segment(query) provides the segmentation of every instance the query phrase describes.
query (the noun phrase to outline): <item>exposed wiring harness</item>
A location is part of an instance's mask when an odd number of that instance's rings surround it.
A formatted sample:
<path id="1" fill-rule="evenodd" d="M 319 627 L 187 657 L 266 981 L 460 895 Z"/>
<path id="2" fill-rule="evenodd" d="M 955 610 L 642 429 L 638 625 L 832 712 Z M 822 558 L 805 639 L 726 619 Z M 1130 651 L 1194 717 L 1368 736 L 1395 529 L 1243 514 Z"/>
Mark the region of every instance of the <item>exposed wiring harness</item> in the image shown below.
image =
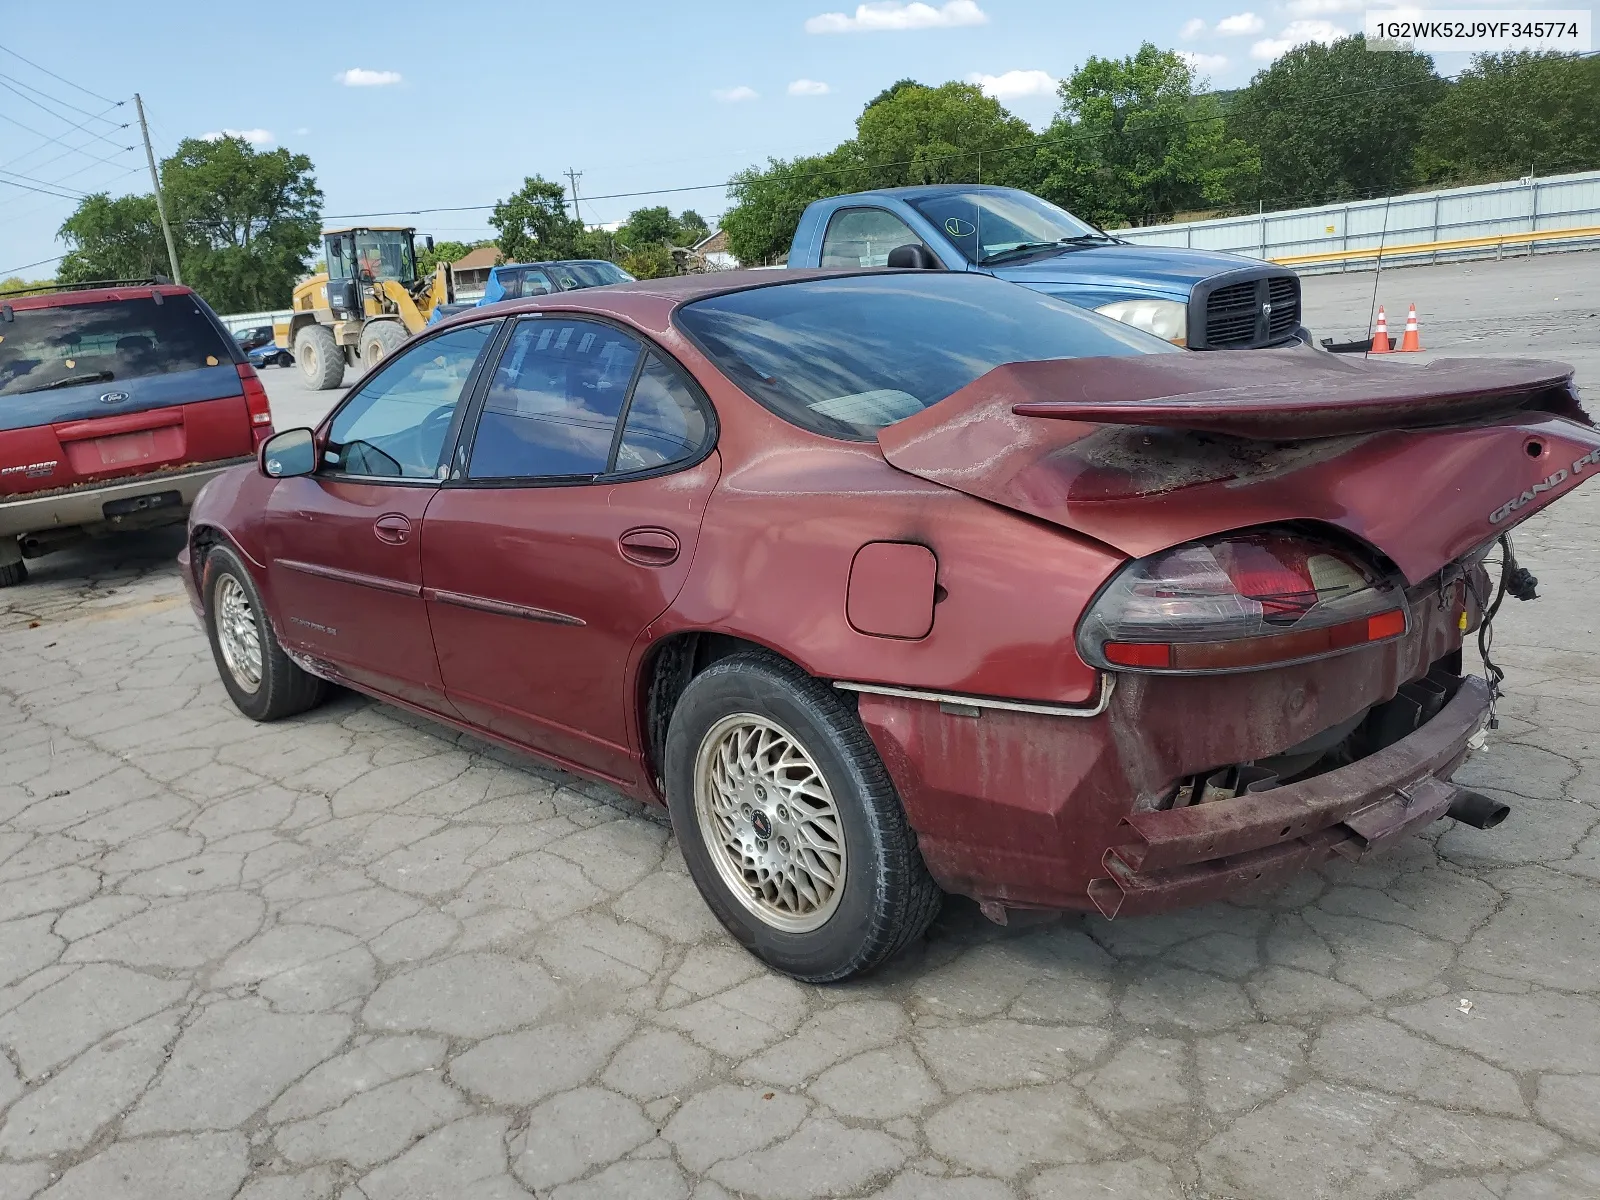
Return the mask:
<path id="1" fill-rule="evenodd" d="M 1488 726 L 1491 730 L 1499 727 L 1494 705 L 1501 693 L 1500 686 L 1506 674 L 1492 659 L 1490 652 L 1493 640 L 1492 622 L 1507 593 L 1521 601 L 1537 599 L 1537 580 L 1528 569 L 1517 563 L 1509 535 L 1504 534 L 1498 539 L 1502 552 L 1500 577 L 1491 600 L 1479 594 L 1474 576 L 1470 572 L 1467 578 L 1483 613 L 1477 635 L 1478 647 L 1490 693 L 1490 715 Z"/>

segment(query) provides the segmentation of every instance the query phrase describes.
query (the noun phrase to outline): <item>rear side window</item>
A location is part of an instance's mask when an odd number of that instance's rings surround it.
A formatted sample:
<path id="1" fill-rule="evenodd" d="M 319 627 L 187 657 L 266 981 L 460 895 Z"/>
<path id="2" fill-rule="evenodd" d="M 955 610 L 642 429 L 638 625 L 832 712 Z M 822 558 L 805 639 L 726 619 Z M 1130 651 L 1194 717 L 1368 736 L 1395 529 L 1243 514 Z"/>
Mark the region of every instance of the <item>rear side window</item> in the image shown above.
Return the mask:
<path id="1" fill-rule="evenodd" d="M 654 469 L 693 457 L 703 445 L 707 430 L 706 414 L 683 377 L 654 354 L 649 354 L 636 382 L 618 446 L 614 470 L 623 473 Z"/>
<path id="2" fill-rule="evenodd" d="M 521 322 L 512 334 L 495 372 L 478 425 L 467 474 L 472 480 L 490 480 L 596 476 L 607 471 L 615 428 L 642 349 L 640 342 L 611 326 L 583 320 L 545 319 Z"/>
<path id="3" fill-rule="evenodd" d="M 727 377 L 764 406 L 801 428 L 836 437 L 869 441 L 881 429 L 933 405 L 995 367 L 1019 361 L 1184 352 L 1153 336 L 1030 289 L 984 275 L 935 272 L 904 272 L 846 276 L 754 288 L 695 301 L 679 309 L 674 319 Z"/>
<path id="4" fill-rule="evenodd" d="M 167 295 L 159 305 L 150 296 L 122 300 L 64 304 L 45 308 L 13 309 L 14 320 L 0 323 L 0 394 L 18 394 L 49 388 L 125 380 L 233 363 L 232 352 L 192 294 Z"/>

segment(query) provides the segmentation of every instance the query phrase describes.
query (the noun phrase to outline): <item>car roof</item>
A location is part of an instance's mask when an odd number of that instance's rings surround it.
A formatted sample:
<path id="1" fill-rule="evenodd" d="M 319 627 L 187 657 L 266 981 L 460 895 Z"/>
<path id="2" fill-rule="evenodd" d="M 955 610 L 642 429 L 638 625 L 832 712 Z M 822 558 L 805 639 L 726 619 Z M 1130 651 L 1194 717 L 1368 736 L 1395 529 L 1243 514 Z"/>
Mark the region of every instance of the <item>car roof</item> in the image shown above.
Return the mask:
<path id="1" fill-rule="evenodd" d="M 611 316 L 636 322 L 645 329 L 668 328 L 672 312 L 687 304 L 716 295 L 824 279 L 873 275 L 929 275 L 927 270 L 892 268 L 786 268 L 778 270 L 744 269 L 625 282 L 534 297 L 501 301 L 449 316 L 441 325 L 467 324 L 474 320 L 545 311 L 579 312 Z M 990 280 L 988 275 L 947 272 L 967 278 Z"/>
<path id="2" fill-rule="evenodd" d="M 886 197 L 909 201 L 957 192 L 990 194 L 1011 193 L 1019 189 L 995 185 L 967 184 L 944 184 L 940 185 L 915 185 L 872 189 L 830 197 L 835 200 L 868 197 Z"/>
<path id="3" fill-rule="evenodd" d="M 156 293 L 166 296 L 193 295 L 192 289 L 184 285 L 172 284 L 125 284 L 46 292 L 30 295 L 0 296 L 0 303 L 19 311 L 55 307 L 72 304 L 111 302 L 147 298 Z"/>

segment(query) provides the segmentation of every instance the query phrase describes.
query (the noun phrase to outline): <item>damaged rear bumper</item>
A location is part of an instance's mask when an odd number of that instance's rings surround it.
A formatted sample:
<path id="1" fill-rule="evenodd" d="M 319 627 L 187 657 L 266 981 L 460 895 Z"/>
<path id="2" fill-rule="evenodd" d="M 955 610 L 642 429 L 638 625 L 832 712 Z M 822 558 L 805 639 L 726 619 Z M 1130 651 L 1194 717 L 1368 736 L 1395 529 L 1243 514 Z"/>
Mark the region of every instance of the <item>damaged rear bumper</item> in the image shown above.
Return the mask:
<path id="1" fill-rule="evenodd" d="M 1105 873 L 1088 884 L 1089 900 L 1107 917 L 1143 915 L 1214 900 L 1246 890 L 1276 886 L 1304 868 L 1337 854 L 1354 860 L 1445 815 L 1460 791 L 1447 780 L 1467 753 L 1468 742 L 1487 723 L 1490 701 L 1487 685 L 1476 676 L 1466 676 L 1437 715 L 1408 736 L 1349 765 L 1297 783 L 1237 797 L 1168 810 L 1133 813 L 1123 818 L 1101 860 Z"/>

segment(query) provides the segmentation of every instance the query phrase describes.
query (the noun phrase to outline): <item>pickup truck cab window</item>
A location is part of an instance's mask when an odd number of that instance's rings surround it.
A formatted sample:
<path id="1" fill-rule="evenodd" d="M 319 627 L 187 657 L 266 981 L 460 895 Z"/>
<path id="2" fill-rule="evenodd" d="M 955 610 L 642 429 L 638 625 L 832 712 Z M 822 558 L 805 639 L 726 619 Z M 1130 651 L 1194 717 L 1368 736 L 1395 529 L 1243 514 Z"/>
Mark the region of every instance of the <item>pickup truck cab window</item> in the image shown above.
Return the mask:
<path id="1" fill-rule="evenodd" d="M 821 255 L 821 266 L 839 268 L 886 266 L 890 251 L 901 245 L 922 244 L 922 240 L 899 218 L 881 208 L 852 208 L 839 211 L 831 219 L 824 237 Z"/>

